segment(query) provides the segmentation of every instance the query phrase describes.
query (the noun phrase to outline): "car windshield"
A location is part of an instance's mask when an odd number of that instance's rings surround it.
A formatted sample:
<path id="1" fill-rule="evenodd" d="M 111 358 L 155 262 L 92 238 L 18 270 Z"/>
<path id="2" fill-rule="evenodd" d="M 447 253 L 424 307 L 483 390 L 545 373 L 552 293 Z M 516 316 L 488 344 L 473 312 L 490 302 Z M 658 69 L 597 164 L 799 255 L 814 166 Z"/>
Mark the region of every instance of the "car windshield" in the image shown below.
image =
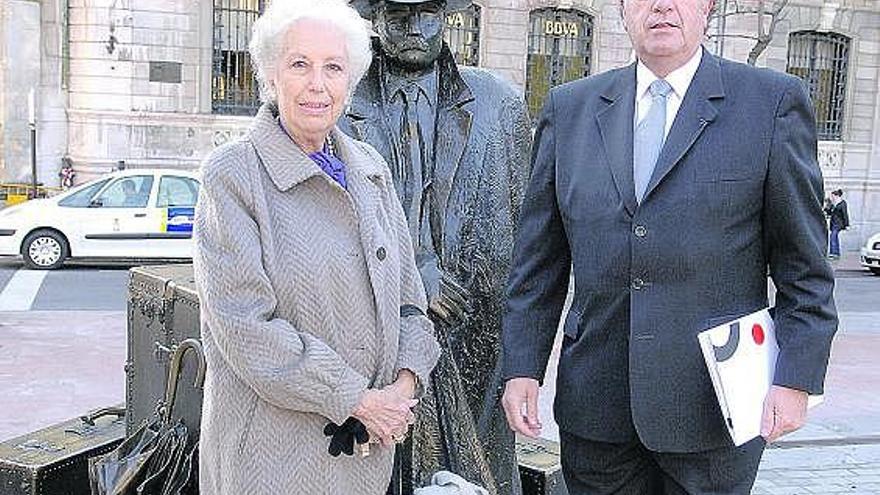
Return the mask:
<path id="1" fill-rule="evenodd" d="M 66 207 L 79 207 L 81 208 L 88 207 L 92 198 L 110 179 L 101 179 L 89 184 L 87 184 L 77 190 L 74 191 L 66 197 L 59 201 L 59 206 Z"/>

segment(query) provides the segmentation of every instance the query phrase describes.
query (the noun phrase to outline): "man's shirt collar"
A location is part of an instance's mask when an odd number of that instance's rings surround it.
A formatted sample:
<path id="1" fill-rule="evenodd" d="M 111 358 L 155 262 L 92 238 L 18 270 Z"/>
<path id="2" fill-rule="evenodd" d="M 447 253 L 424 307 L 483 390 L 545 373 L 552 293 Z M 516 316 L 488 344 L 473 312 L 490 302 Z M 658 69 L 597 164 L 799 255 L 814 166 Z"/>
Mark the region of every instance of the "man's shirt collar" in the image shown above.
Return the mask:
<path id="1" fill-rule="evenodd" d="M 687 90 L 693 79 L 699 67 L 703 53 L 703 48 L 699 47 L 694 54 L 684 65 L 673 71 L 664 78 L 670 85 L 676 96 L 681 100 L 683 100 Z M 637 68 L 636 79 L 637 83 L 636 90 L 637 99 L 643 98 L 651 83 L 659 78 L 640 60 L 637 63 Z"/>
<path id="2" fill-rule="evenodd" d="M 438 74 L 438 70 L 433 70 L 428 73 L 415 79 L 408 79 L 410 78 L 396 76 L 389 74 L 385 77 L 385 83 L 386 93 L 389 99 L 393 100 L 398 97 L 398 93 L 404 91 L 407 86 L 412 85 L 416 85 L 422 94 L 421 96 L 429 103 L 432 108 L 436 107 L 437 94 L 438 82 L 437 84 Z"/>

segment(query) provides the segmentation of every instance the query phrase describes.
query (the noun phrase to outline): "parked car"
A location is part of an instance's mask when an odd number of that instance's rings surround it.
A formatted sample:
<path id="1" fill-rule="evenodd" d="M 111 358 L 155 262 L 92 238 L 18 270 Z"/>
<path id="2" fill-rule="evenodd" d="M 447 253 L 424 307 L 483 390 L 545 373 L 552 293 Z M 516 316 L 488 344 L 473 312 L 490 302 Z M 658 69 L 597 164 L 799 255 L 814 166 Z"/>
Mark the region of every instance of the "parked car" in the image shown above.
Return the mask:
<path id="1" fill-rule="evenodd" d="M 51 198 L 32 200 L 0 211 L 0 256 L 22 256 L 25 265 L 32 269 L 56 269 L 67 259 L 186 259 L 192 256 L 192 222 L 200 184 L 196 173 L 165 169 L 133 169 L 114 172 Z"/>
<path id="2" fill-rule="evenodd" d="M 880 275 L 880 233 L 876 233 L 868 238 L 865 245 L 861 250 L 860 262 L 862 266 L 869 269 L 874 275 Z"/>

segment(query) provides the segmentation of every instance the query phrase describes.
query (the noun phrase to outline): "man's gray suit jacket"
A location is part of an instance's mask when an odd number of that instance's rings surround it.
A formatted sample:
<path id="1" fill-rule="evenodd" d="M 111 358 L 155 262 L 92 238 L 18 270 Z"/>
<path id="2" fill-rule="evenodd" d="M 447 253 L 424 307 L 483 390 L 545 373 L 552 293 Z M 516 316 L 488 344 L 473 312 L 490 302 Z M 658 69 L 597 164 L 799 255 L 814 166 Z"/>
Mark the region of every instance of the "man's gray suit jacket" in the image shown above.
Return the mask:
<path id="1" fill-rule="evenodd" d="M 780 350 L 774 383 L 816 394 L 822 392 L 831 340 L 837 326 L 832 272 L 825 259 L 826 229 L 822 212 L 823 184 L 816 158 L 816 132 L 809 98 L 801 81 L 791 76 L 728 61 L 705 53 L 669 133 L 642 203 L 635 202 L 632 163 L 635 64 L 553 88 L 540 117 L 533 148 L 533 167 L 510 277 L 503 338 L 504 376 L 543 378 L 573 267 L 575 284 L 574 302 L 563 324 L 564 338 L 559 364 L 555 416 L 562 430 L 593 441 L 622 442 L 638 437 L 652 451 L 695 452 L 730 445 L 696 337 L 700 331 L 768 305 L 768 270 L 777 288 L 775 318 Z"/>

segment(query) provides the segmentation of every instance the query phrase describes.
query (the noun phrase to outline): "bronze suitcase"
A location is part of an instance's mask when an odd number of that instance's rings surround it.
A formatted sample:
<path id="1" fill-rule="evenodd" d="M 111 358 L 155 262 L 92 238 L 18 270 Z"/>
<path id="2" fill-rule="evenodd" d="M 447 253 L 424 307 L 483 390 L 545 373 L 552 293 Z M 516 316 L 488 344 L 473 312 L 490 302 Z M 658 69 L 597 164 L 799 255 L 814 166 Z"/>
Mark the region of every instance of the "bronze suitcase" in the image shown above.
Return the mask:
<path id="1" fill-rule="evenodd" d="M 199 303 L 194 284 L 192 265 L 164 265 L 132 268 L 130 274 L 128 312 L 126 379 L 126 435 L 130 435 L 147 419 L 153 417 L 163 400 L 171 353 L 178 343 L 188 338 L 200 339 Z M 201 389 L 192 387 L 197 369 L 196 361 L 188 359 L 184 360 L 173 411 L 174 418 L 181 418 L 191 433 L 191 438 L 198 434 L 200 424 L 202 393 Z"/>
<path id="2" fill-rule="evenodd" d="M 125 433 L 124 409 L 121 404 L 117 407 L 103 409 L 89 415 L 73 419 L 33 432 L 0 443 L 0 495 L 87 495 L 91 494 L 88 470 L 88 459 L 112 451 L 122 440 Z"/>
<path id="3" fill-rule="evenodd" d="M 531 439 L 518 437 L 516 446 L 523 491 L 523 495 L 568 495 L 561 469 L 559 444 L 545 439 Z"/>

